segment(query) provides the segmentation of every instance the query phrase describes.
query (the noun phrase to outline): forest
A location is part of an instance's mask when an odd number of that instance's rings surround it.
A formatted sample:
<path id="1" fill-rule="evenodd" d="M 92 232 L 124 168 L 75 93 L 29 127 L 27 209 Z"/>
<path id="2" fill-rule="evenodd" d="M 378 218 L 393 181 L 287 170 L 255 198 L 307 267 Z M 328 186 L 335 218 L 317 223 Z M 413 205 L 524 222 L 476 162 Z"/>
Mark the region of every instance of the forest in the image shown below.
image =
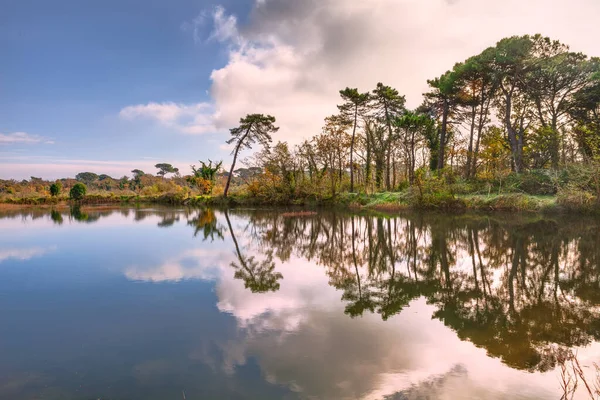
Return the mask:
<path id="1" fill-rule="evenodd" d="M 134 169 L 131 177 L 114 178 L 89 172 L 79 173 L 76 178 L 51 182 L 35 177 L 21 182 L 10 180 L 0 181 L 0 198 L 5 202 L 33 202 L 69 195 L 78 200 L 92 196 L 94 202 L 106 198 L 126 200 L 148 198 L 182 202 L 200 198 L 207 202 L 252 202 L 266 204 L 303 204 L 328 202 L 361 206 L 388 204 L 430 208 L 538 209 L 546 205 L 579 211 L 600 211 L 600 59 L 571 51 L 568 45 L 538 34 L 510 37 L 454 66 L 441 76 L 428 80 L 428 89 L 420 106 L 411 110 L 405 106 L 405 98 L 398 89 L 379 83 L 370 90 L 347 88 L 340 90 L 338 113 L 325 118 L 321 132 L 296 145 L 281 141 L 274 143 L 271 136 L 278 131 L 276 117 L 266 114 L 250 114 L 240 119 L 239 126 L 232 128 L 228 144 L 233 145 L 232 160 L 200 162 L 200 167 L 192 166 L 192 175 L 181 176 L 177 168 L 167 163 L 157 164 L 157 176 Z M 79 182 L 88 190 L 78 197 L 69 191 Z M 242 150 L 254 149 L 253 155 L 239 161 Z M 223 161 L 231 167 L 224 171 Z"/>

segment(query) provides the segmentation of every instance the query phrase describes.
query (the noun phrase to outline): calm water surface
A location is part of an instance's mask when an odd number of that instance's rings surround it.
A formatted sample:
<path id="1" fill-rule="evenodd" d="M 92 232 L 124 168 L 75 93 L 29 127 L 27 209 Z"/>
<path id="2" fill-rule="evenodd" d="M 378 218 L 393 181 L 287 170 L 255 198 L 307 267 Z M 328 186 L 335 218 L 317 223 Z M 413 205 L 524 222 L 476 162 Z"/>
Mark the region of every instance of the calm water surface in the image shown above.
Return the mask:
<path id="1" fill-rule="evenodd" d="M 149 209 L 78 211 L 0 211 L 0 399 L 188 399 L 560 399 L 561 393 L 555 354 L 562 349 L 575 349 L 582 365 L 600 360 L 600 222 L 589 219 L 569 218 L 548 219 L 514 215 L 474 216 L 411 215 L 383 218 L 325 212 L 312 216 L 292 217 L 277 211 L 170 209 Z"/>

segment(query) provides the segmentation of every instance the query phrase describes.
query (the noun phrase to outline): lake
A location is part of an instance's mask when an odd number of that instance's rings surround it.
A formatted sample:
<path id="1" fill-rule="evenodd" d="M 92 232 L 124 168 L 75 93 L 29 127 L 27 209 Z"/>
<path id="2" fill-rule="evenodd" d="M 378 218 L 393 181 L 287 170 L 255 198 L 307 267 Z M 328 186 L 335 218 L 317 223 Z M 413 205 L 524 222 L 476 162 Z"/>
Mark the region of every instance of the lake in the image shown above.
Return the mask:
<path id="1" fill-rule="evenodd" d="M 561 371 L 556 362 L 569 350 L 573 350 L 586 372 L 600 356 L 600 222 L 589 218 L 505 214 L 479 215 L 409 214 L 389 217 L 320 211 L 315 215 L 296 215 L 277 210 L 140 208 L 136 209 L 0 210 L 0 399 L 162 399 L 561 399 Z"/>

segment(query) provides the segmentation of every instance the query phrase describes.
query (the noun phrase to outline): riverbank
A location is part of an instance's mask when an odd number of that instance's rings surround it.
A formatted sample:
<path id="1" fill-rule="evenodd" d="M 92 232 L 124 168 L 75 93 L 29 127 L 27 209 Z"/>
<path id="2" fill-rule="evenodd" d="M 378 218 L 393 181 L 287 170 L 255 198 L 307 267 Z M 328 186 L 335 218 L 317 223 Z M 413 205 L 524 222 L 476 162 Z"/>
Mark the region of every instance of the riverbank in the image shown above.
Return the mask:
<path id="1" fill-rule="evenodd" d="M 406 191 L 402 192 L 389 192 L 370 194 L 345 193 L 329 198 L 314 198 L 296 199 L 275 203 L 248 196 L 232 195 L 226 198 L 222 196 L 201 196 L 185 197 L 178 194 L 165 194 L 158 196 L 150 196 L 102 194 L 87 195 L 82 200 L 74 202 L 63 196 L 55 197 L 0 198 L 0 208 L 15 207 L 50 207 L 76 205 L 83 206 L 158 204 L 165 205 L 206 206 L 274 206 L 321 207 L 337 207 L 358 210 L 362 209 L 386 212 L 397 212 L 407 210 L 433 210 L 449 212 L 474 211 L 504 211 L 527 212 L 558 213 L 600 214 L 600 207 L 594 203 L 579 200 L 567 205 L 559 196 L 543 196 L 518 193 L 494 194 L 487 195 L 477 194 L 452 195 L 437 193 L 424 197 L 415 196 L 413 192 Z"/>

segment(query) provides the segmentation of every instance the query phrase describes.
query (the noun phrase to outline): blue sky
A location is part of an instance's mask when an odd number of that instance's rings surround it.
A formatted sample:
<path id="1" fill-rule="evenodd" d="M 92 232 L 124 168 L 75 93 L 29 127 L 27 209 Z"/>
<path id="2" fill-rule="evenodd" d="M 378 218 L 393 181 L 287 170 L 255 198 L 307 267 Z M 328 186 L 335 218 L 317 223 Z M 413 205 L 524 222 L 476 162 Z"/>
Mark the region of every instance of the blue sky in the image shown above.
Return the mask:
<path id="1" fill-rule="evenodd" d="M 275 115 L 280 130 L 273 138 L 295 144 L 320 132 L 325 117 L 335 112 L 340 89 L 349 86 L 368 92 L 379 82 L 396 87 L 406 97 L 409 108 L 420 105 L 427 80 L 442 74 L 456 63 L 476 54 L 506 36 L 541 33 L 570 45 L 573 50 L 600 57 L 599 0 L 367 0 L 109 0 L 92 2 L 80 0 L 2 0 L 0 10 L 0 178 L 67 177 L 85 171 L 121 176 L 136 168 L 155 173 L 154 163 L 169 162 L 185 173 L 200 159 L 223 160 L 226 167 L 230 161 L 230 148 L 224 145 L 228 132 L 245 114 L 255 112 Z"/>
<path id="2" fill-rule="evenodd" d="M 219 43 L 209 39 L 211 21 L 200 26 L 197 35 L 202 40 L 194 40 L 194 32 L 187 25 L 203 12 L 213 9 L 217 4 L 209 1 L 115 0 L 92 2 L 76 0 L 37 1 L 25 0 L 7 0 L 0 5 L 0 54 L 4 54 L 0 68 L 0 133 L 4 141 L 0 138 L 0 178 L 38 176 L 57 177 L 55 172 L 32 168 L 23 171 L 8 164 L 62 163 L 62 159 L 75 160 L 75 164 L 84 164 L 88 161 L 130 161 L 155 159 L 159 162 L 192 162 L 211 156 L 206 144 L 222 143 L 225 138 L 223 132 L 198 135 L 179 134 L 171 128 L 146 121 L 130 121 L 119 116 L 120 110 L 130 105 L 169 102 L 188 104 L 209 101 L 210 73 L 227 62 L 227 54 Z M 219 3 L 242 15 L 247 12 L 248 2 L 234 0 Z M 229 151 L 220 151 L 218 156 L 225 157 Z"/>

